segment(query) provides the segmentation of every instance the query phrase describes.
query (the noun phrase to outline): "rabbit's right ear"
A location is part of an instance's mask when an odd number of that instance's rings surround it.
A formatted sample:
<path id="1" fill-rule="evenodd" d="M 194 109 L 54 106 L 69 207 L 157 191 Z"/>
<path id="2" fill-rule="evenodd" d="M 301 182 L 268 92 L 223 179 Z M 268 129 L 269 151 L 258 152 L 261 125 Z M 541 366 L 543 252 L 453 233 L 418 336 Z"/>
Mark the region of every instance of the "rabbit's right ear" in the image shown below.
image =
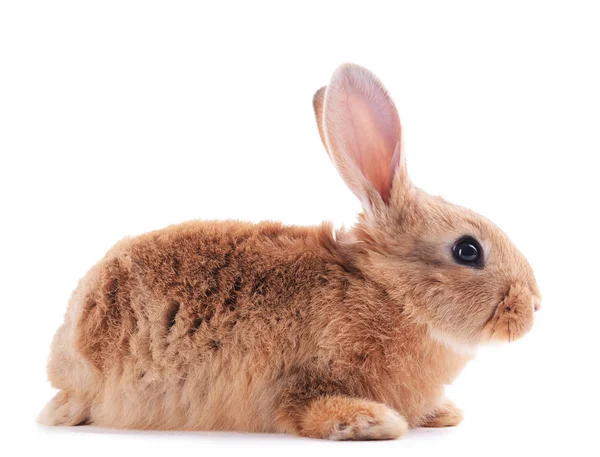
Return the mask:
<path id="1" fill-rule="evenodd" d="M 381 82 L 368 70 L 355 64 L 344 64 L 335 71 L 328 86 L 316 93 L 313 102 L 321 135 L 330 157 L 347 185 L 362 202 L 365 210 L 382 204 L 389 205 L 392 187 L 399 168 L 403 167 L 404 160 L 401 156 L 401 129 L 399 117 L 395 106 Z"/>

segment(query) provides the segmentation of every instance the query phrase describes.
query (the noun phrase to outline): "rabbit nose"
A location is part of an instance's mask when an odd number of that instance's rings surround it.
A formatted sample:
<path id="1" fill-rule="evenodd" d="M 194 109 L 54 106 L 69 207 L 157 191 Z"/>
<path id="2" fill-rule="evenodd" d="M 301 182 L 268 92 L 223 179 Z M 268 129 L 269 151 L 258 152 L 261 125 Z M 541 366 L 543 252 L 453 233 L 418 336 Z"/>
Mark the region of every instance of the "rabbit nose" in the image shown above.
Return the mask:
<path id="1" fill-rule="evenodd" d="M 541 307 L 541 303 L 539 301 L 535 301 L 534 304 L 534 310 L 535 312 L 539 311 Z"/>

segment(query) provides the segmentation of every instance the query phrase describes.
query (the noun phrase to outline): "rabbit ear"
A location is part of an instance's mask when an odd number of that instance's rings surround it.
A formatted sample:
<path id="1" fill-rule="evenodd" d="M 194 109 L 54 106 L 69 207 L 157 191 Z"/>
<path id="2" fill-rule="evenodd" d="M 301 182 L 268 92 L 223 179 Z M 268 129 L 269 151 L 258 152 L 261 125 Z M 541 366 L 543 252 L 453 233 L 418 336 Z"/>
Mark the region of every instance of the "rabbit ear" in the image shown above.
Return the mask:
<path id="1" fill-rule="evenodd" d="M 382 84 L 375 75 L 365 68 L 352 64 L 344 64 L 335 71 L 325 91 L 323 107 L 323 132 L 329 155 L 347 185 L 366 207 L 373 206 L 378 200 L 388 204 L 396 171 L 401 163 L 401 127 L 396 107 Z"/>
<path id="2" fill-rule="evenodd" d="M 321 140 L 328 154 L 327 144 L 324 132 L 323 121 L 323 108 L 326 86 L 323 86 L 314 94 L 313 99 L 313 107 L 318 129 Z"/>

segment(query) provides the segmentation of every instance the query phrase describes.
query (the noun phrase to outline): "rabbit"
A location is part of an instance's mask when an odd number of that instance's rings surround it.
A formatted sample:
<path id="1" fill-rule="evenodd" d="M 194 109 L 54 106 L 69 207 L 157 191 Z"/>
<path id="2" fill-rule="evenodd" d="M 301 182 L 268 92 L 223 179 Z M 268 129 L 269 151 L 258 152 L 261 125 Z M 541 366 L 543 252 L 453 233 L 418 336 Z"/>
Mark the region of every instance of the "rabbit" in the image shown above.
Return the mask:
<path id="1" fill-rule="evenodd" d="M 86 424 L 110 428 L 281 433 L 331 440 L 364 440 L 397 439 L 415 427 L 443 427 L 459 425 L 464 415 L 443 393 L 483 344 L 492 341 L 512 342 L 528 333 L 542 299 L 530 265 L 505 234 L 490 221 L 472 211 L 426 193 L 412 184 L 407 173 L 398 112 L 383 84 L 369 70 L 354 64 L 344 64 L 334 72 L 328 85 L 316 92 L 313 104 L 320 136 L 328 155 L 347 186 L 363 204 L 355 226 L 334 230 L 329 222 L 315 227 L 285 226 L 278 222 L 191 221 L 120 241 L 80 281 L 71 298 L 64 321 L 54 337 L 48 364 L 49 381 L 58 392 L 38 417 L 41 424 L 70 426 Z"/>

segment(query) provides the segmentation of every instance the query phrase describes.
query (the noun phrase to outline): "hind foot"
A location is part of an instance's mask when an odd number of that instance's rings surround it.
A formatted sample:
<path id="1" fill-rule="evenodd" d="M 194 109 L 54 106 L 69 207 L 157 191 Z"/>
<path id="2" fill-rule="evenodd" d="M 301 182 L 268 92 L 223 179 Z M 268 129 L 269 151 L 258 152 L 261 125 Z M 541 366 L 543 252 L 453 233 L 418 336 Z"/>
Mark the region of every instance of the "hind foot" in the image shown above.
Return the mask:
<path id="1" fill-rule="evenodd" d="M 77 397 L 63 391 L 59 391 L 48 403 L 39 415 L 38 422 L 43 425 L 56 426 L 66 426 L 83 425 L 87 423 L 89 419 L 89 404 Z"/>

